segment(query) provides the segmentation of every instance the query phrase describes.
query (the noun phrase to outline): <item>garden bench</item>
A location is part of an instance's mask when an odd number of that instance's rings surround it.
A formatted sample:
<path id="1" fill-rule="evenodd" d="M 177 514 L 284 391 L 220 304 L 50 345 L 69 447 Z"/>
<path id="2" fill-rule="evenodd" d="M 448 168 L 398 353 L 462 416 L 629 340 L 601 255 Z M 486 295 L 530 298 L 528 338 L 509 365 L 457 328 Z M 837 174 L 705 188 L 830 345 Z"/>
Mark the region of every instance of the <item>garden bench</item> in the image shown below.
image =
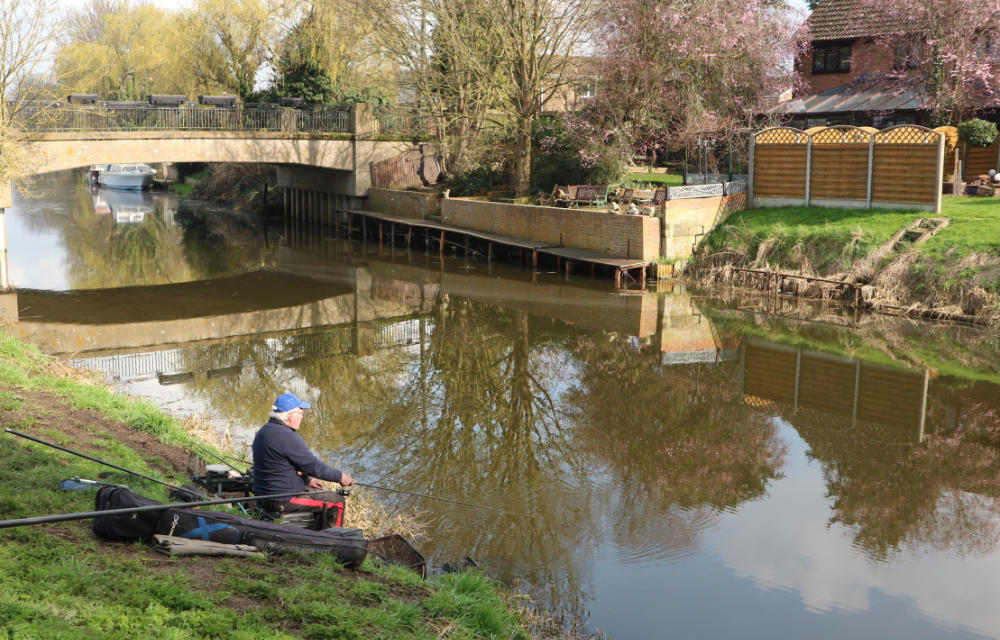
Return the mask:
<path id="1" fill-rule="evenodd" d="M 574 197 L 570 198 L 569 204 L 577 206 L 583 205 L 592 206 L 602 206 L 607 204 L 608 186 L 584 185 L 579 185 Z"/>
<path id="2" fill-rule="evenodd" d="M 553 203 L 557 206 L 563 206 L 567 207 L 573 205 L 577 197 L 578 185 L 567 186 L 565 193 L 557 189 L 556 193 L 557 195 Z"/>
<path id="3" fill-rule="evenodd" d="M 635 189 L 632 195 L 632 200 L 637 204 L 649 204 L 653 202 L 655 191 L 654 189 Z"/>

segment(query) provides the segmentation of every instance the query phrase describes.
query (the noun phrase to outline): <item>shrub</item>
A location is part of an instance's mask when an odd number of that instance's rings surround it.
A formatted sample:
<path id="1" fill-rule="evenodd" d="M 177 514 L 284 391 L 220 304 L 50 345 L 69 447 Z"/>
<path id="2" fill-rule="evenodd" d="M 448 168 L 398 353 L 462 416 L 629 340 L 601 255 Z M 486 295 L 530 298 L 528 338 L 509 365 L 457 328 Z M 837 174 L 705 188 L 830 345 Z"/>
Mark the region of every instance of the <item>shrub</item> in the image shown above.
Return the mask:
<path id="1" fill-rule="evenodd" d="M 995 123 L 976 118 L 962 123 L 957 126 L 959 138 L 971 147 L 986 147 L 992 144 L 996 141 L 998 134 L 998 130 Z"/>
<path id="2" fill-rule="evenodd" d="M 548 191 L 555 184 L 617 184 L 625 176 L 631 153 L 629 148 L 616 132 L 604 130 L 577 115 L 564 114 L 551 119 L 537 120 L 533 134 L 532 175 L 533 189 Z"/>

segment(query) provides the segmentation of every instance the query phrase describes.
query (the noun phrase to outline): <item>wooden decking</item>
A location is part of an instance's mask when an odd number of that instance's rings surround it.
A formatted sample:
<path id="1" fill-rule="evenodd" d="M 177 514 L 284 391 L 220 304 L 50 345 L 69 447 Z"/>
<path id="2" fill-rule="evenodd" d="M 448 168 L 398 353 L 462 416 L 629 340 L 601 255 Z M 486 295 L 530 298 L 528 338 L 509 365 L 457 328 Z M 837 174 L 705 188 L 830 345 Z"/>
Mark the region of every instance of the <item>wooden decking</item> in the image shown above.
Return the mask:
<path id="1" fill-rule="evenodd" d="M 613 269 L 616 287 L 621 288 L 625 280 L 636 279 L 644 286 L 649 262 L 630 258 L 614 257 L 583 249 L 547 244 L 525 239 L 458 227 L 431 220 L 410 218 L 366 210 L 347 210 L 349 231 L 353 225 L 353 216 L 361 216 L 363 229 L 371 219 L 377 226 L 380 245 L 387 230 L 390 237 L 396 237 L 396 225 L 407 227 L 407 243 L 412 242 L 412 229 L 422 229 L 428 236 L 432 232 L 438 234 L 439 252 L 443 253 L 447 234 L 464 238 L 464 246 L 468 252 L 470 239 L 486 242 L 488 246 L 485 256 L 489 261 L 493 261 L 493 245 L 512 247 L 522 251 L 530 251 L 532 266 L 537 269 L 539 253 L 556 257 L 557 271 L 561 271 L 564 263 L 567 276 L 575 263 L 590 264 L 592 276 L 596 265 Z"/>

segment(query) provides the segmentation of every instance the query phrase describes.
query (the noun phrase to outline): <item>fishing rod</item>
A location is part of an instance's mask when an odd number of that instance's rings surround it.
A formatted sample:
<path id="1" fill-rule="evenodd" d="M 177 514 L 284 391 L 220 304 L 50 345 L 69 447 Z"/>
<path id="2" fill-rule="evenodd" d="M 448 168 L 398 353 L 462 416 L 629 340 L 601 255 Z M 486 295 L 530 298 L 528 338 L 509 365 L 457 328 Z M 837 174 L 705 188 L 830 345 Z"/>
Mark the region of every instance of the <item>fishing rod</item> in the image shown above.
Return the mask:
<path id="1" fill-rule="evenodd" d="M 236 503 L 257 500 L 270 500 L 293 497 L 308 494 L 309 492 L 300 491 L 298 492 L 236 498 L 229 498 L 183 503 L 168 503 L 127 508 L 51 515 L 0 521 L 0 529 L 67 521 L 88 519 L 105 516 L 123 515 L 163 510 L 171 508 L 186 508 Z"/>
<path id="2" fill-rule="evenodd" d="M 426 498 L 459 505 L 472 507 L 491 511 L 510 516 L 523 517 L 523 514 L 514 514 L 510 512 L 483 505 L 466 502 L 429 495 L 370 484 L 363 483 L 355 481 L 354 485 L 380 490 L 404 494 L 419 497 Z"/>
<path id="3" fill-rule="evenodd" d="M 191 490 L 155 478 L 94 457 L 30 435 L 19 432 L 9 428 L 5 428 L 4 431 L 23 438 L 93 461 L 127 473 L 155 482 L 170 488 L 190 494 Z"/>

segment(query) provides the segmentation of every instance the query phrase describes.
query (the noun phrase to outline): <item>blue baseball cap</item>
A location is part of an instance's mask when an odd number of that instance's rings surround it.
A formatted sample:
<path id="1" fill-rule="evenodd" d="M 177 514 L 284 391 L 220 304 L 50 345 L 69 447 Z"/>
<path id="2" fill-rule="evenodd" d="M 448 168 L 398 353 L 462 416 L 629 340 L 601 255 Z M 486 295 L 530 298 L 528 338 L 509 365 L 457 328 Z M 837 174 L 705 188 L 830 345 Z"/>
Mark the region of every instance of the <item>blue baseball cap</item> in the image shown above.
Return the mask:
<path id="1" fill-rule="evenodd" d="M 311 403 L 301 401 L 294 393 L 287 393 L 278 397 L 275 401 L 272 407 L 273 412 L 283 413 L 298 408 L 309 408 Z"/>

